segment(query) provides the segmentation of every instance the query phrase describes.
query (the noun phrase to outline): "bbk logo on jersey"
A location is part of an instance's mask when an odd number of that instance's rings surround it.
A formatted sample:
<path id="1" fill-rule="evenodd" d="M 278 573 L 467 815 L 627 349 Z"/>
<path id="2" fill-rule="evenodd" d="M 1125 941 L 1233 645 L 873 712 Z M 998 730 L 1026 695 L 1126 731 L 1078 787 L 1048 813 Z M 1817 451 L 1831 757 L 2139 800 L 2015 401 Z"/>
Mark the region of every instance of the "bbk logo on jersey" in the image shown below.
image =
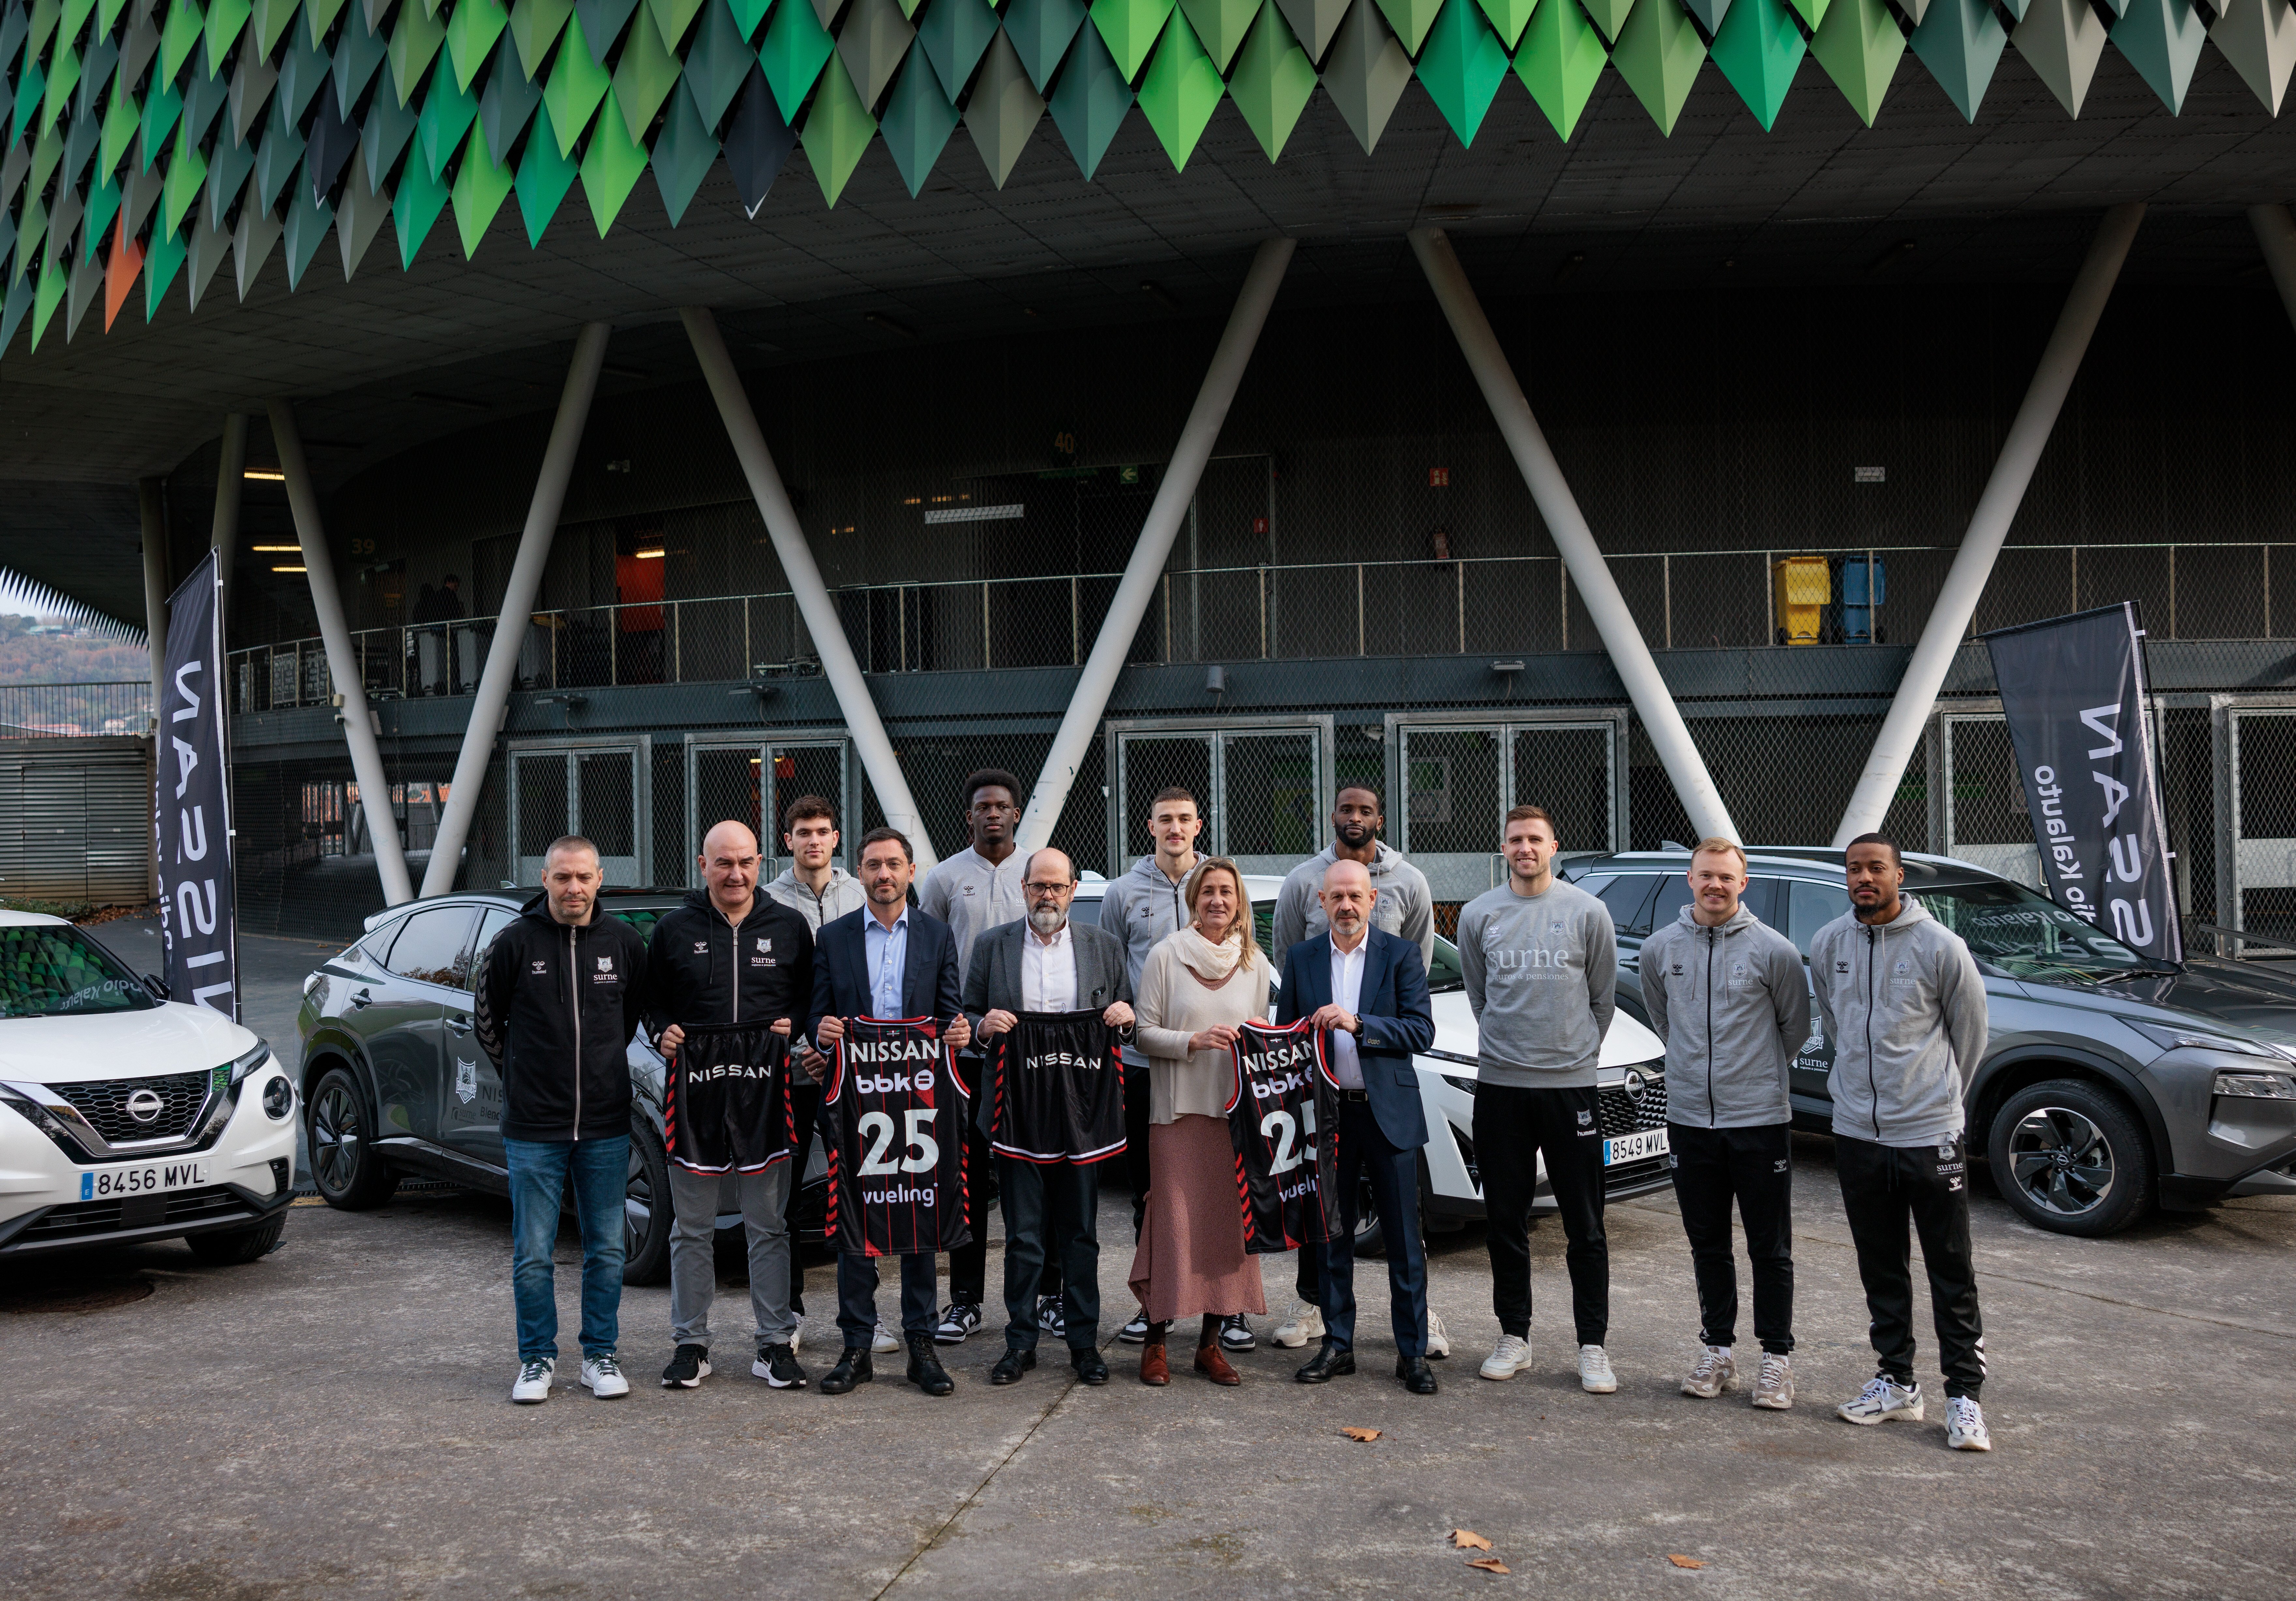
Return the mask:
<path id="1" fill-rule="evenodd" d="M 931 1093 L 937 1081 L 937 1077 L 930 1068 L 919 1068 L 914 1074 L 899 1073 L 856 1076 L 855 1088 L 862 1093 L 886 1095 L 899 1093 Z"/>

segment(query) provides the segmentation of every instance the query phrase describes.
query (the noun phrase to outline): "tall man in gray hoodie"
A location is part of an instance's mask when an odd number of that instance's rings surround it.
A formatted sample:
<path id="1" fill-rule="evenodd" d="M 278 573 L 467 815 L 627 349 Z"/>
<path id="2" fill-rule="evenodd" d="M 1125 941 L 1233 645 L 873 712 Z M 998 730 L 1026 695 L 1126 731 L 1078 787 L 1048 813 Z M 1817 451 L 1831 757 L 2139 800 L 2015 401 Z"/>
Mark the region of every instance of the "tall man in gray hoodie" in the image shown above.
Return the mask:
<path id="1" fill-rule="evenodd" d="M 1859 1424 L 1923 1420 L 1925 1404 L 1915 1375 L 1908 1224 L 1920 1237 L 1948 1394 L 1948 1445 L 1956 1449 L 1991 1449 L 1979 1398 L 1986 1371 L 1970 1235 L 1963 1096 L 1988 1042 L 1987 1000 L 1981 976 L 1964 942 L 1900 892 L 1905 874 L 1899 848 L 1885 835 L 1868 833 L 1850 842 L 1844 857 L 1851 912 L 1824 925 L 1811 940 L 1809 967 L 1824 1029 L 1835 1043 L 1831 1080 L 1837 1169 L 1871 1317 L 1870 1339 L 1881 1360 L 1878 1375 L 1837 1415 Z"/>
<path id="2" fill-rule="evenodd" d="M 1754 1284 L 1754 1328 L 1763 1353 L 1751 1404 L 1767 1409 L 1790 1409 L 1795 1396 L 1791 1367 L 1792 1292 L 1789 1067 L 1810 1031 L 1808 990 L 1800 956 L 1790 940 L 1759 921 L 1741 902 L 1748 877 L 1744 851 L 1729 839 L 1708 838 L 1694 847 L 1687 876 L 1693 898 L 1676 920 L 1644 940 L 1638 958 L 1643 993 L 1652 1027 L 1666 1045 L 1669 1131 L 1676 1195 L 1692 1249 L 1702 1319 L 1702 1355 L 1682 1386 L 1683 1394 L 1711 1400 L 1736 1383 L 1734 1349 L 1738 1302 L 1730 1223 L 1734 1195 L 1745 1228 Z"/>
<path id="3" fill-rule="evenodd" d="M 1617 936 L 1603 902 L 1552 874 L 1560 839 L 1552 816 L 1538 806 L 1517 806 L 1506 814 L 1503 837 L 1509 882 L 1472 900 L 1460 913 L 1457 941 L 1465 989 L 1480 1035 L 1473 1122 L 1488 1214 L 1487 1236 L 1501 1337 L 1480 1370 L 1485 1379 L 1507 1380 L 1529 1361 L 1530 1283 L 1528 1224 L 1541 1156 L 1565 1228 L 1582 1388 L 1592 1393 L 1613 1393 L 1618 1383 L 1604 1350 L 1608 1318 L 1608 1258 L 1603 1216 L 1604 1180 L 1595 1084 L 1600 1047 L 1614 1012 Z"/>

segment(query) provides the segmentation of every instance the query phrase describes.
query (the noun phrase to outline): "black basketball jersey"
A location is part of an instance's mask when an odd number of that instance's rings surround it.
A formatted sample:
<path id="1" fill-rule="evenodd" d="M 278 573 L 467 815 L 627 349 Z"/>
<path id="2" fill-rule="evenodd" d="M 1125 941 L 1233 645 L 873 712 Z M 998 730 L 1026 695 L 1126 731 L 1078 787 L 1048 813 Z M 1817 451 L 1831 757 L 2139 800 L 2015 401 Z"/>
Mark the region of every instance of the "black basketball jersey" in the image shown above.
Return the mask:
<path id="1" fill-rule="evenodd" d="M 848 1018 L 824 1083 L 820 1116 L 829 1165 L 824 1234 L 840 1252 L 871 1256 L 919 1254 L 955 1249 L 969 1243 L 964 1131 L 970 1100 L 955 1069 L 955 1055 L 934 1020 Z"/>
<path id="2" fill-rule="evenodd" d="M 755 1173 L 789 1157 L 795 1140 L 789 1087 L 789 1041 L 762 1023 L 692 1027 L 670 1061 L 665 1084 L 665 1140 L 669 1162 L 697 1174 Z"/>
<path id="3" fill-rule="evenodd" d="M 1337 1198 L 1325 1194 L 1319 1173 L 1332 1170 L 1338 1130 L 1338 1085 L 1327 1064 L 1324 1036 L 1303 1021 L 1283 1027 L 1242 1026 L 1232 1048 L 1235 1076 L 1227 1106 L 1243 1229 L 1248 1252 L 1277 1253 L 1332 1238 L 1339 1219 Z"/>
<path id="4" fill-rule="evenodd" d="M 1039 1164 L 1097 1162 L 1125 1151 L 1123 1066 L 1116 1030 L 1105 1025 L 1098 1011 L 1018 1014 L 1017 1026 L 989 1041 L 990 1146 L 998 1154 Z"/>

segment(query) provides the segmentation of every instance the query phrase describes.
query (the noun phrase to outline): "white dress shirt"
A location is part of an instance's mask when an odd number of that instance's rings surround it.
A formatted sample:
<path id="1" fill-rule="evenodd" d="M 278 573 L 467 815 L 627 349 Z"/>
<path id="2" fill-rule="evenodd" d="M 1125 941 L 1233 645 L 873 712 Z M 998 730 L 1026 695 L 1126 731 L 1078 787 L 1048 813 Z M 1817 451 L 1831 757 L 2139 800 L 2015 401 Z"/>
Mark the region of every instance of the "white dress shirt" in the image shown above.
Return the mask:
<path id="1" fill-rule="evenodd" d="M 1332 1002 L 1350 1014 L 1357 1014 L 1368 943 L 1368 932 L 1352 950 L 1343 951 L 1335 940 L 1331 943 L 1331 986 Z M 1360 1090 L 1365 1088 L 1355 1035 L 1343 1030 L 1332 1030 L 1332 1064 L 1334 1076 L 1343 1088 Z"/>
<path id="2" fill-rule="evenodd" d="M 1064 924 L 1050 940 L 1044 939 L 1031 927 L 1024 929 L 1021 983 L 1022 1010 L 1039 1013 L 1063 1013 L 1077 1010 L 1077 984 L 1075 958 L 1069 924 Z"/>

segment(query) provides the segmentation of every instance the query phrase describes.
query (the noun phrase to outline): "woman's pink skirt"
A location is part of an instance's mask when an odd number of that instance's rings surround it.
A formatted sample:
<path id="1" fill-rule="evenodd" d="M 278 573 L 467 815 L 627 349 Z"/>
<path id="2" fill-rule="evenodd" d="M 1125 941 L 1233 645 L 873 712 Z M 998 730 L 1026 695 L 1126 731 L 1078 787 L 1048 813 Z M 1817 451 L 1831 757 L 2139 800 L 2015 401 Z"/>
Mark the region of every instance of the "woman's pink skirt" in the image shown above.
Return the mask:
<path id="1" fill-rule="evenodd" d="M 1160 1322 L 1208 1314 L 1266 1313 L 1259 1263 L 1245 1252 L 1234 1154 L 1226 1120 L 1184 1114 L 1169 1124 L 1152 1124 L 1149 1133 L 1151 1183 L 1142 1235 L 1129 1276 L 1130 1285 L 1152 1321 Z"/>

